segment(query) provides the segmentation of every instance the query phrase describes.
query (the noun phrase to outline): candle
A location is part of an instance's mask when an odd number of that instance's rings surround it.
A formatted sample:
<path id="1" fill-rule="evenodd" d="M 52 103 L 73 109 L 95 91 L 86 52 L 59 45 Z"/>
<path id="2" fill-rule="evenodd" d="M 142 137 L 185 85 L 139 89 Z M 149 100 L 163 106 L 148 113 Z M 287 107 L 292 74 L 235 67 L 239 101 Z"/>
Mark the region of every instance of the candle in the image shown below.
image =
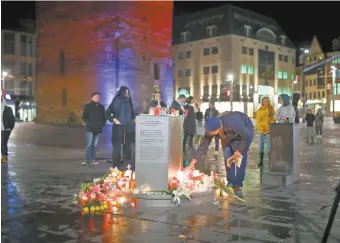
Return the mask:
<path id="1" fill-rule="evenodd" d="M 129 178 L 130 180 L 132 176 L 132 174 L 131 165 L 129 164 L 128 163 L 127 170 L 125 172 L 124 176 Z"/>

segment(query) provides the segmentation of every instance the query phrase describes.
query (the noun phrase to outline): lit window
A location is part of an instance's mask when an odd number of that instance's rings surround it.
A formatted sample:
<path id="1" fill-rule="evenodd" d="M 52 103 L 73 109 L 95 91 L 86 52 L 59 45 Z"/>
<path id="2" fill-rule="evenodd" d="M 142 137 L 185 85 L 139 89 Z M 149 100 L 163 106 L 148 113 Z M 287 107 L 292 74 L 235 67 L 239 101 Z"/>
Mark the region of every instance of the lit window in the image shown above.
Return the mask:
<path id="1" fill-rule="evenodd" d="M 252 66 L 248 66 L 248 73 L 249 75 L 253 75 L 254 73 L 254 67 Z"/>
<path id="2" fill-rule="evenodd" d="M 286 80 L 288 79 L 288 72 L 283 72 L 283 79 Z"/>
<path id="3" fill-rule="evenodd" d="M 282 71 L 279 70 L 278 73 L 278 79 L 282 79 L 283 78 Z"/>
<path id="4" fill-rule="evenodd" d="M 241 74 L 247 74 L 247 65 L 241 65 Z"/>

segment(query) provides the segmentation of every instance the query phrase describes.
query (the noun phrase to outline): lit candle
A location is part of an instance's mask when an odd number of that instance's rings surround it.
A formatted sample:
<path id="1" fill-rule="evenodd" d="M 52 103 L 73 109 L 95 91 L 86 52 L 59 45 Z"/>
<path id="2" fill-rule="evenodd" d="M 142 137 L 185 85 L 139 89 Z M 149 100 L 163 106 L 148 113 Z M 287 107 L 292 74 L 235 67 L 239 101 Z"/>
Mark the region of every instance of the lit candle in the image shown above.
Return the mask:
<path id="1" fill-rule="evenodd" d="M 127 170 L 125 172 L 124 176 L 129 178 L 130 180 L 132 176 L 132 174 L 131 165 L 129 164 L 128 163 Z"/>

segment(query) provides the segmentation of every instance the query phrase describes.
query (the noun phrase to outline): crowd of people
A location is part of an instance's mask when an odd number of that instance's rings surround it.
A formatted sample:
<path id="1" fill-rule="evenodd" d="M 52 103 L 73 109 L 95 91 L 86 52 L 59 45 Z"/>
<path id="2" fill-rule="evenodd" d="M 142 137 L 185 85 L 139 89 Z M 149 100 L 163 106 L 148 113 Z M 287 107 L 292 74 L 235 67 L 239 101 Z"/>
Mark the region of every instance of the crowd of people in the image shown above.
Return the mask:
<path id="1" fill-rule="evenodd" d="M 215 154 L 218 156 L 220 143 L 225 160 L 232 158 L 241 160 L 240 168 L 233 163 L 227 170 L 227 182 L 234 188 L 235 192 L 241 192 L 247 164 L 247 154 L 256 131 L 258 135 L 259 167 L 263 166 L 266 144 L 268 158 L 270 158 L 270 124 L 275 122 L 280 123 L 295 123 L 295 108 L 291 105 L 289 95 L 283 94 L 277 99 L 281 106 L 276 111 L 271 104 L 269 97 L 262 97 L 261 106 L 256 113 L 256 127 L 247 114 L 238 111 L 220 112 L 216 109 L 213 101 L 209 102 L 209 106 L 203 115 L 194 97 L 181 95 L 170 105 L 169 110 L 177 110 L 179 115 L 184 116 L 183 133 L 183 154 L 191 154 L 191 162 L 187 169 L 193 169 L 196 163 L 202 161 L 202 157 L 207 153 L 210 143 L 215 140 Z M 96 150 L 100 135 L 107 121 L 112 122 L 112 166 L 120 167 L 123 161 L 130 161 L 134 166 L 135 122 L 136 115 L 129 88 L 122 85 L 106 111 L 100 100 L 100 92 L 92 93 L 90 102 L 84 106 L 82 118 L 86 125 L 86 142 L 85 159 L 81 164 L 99 164 L 96 160 Z M 15 123 L 13 112 L 10 107 L 6 106 L 6 100 L 2 97 L 1 105 L 2 115 L 2 139 L 1 144 L 2 162 L 8 162 L 8 150 L 7 146 L 8 140 Z M 306 121 L 307 126 L 306 133 L 306 141 L 312 143 L 316 133 L 316 138 L 321 138 L 323 123 L 323 115 L 320 108 L 315 116 L 310 108 L 307 113 L 302 119 Z M 162 99 L 160 89 L 155 89 L 149 106 L 144 113 L 151 107 L 162 107 L 167 109 L 166 103 Z"/>

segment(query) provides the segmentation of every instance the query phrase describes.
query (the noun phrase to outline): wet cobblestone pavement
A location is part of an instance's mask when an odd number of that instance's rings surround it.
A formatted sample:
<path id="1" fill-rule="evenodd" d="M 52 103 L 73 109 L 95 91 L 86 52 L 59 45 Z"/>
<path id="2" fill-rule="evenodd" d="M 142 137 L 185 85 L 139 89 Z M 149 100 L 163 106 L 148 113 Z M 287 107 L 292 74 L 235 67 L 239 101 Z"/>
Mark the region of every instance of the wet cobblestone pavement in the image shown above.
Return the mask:
<path id="1" fill-rule="evenodd" d="M 261 186 L 261 172 L 257 167 L 257 140 L 251 147 L 244 190 L 245 204 L 234 200 L 222 201 L 218 206 L 209 201 L 199 206 L 190 205 L 186 206 L 156 209 L 148 208 L 126 209 L 120 211 L 116 214 L 92 215 L 81 216 L 79 210 L 71 204 L 73 195 L 79 191 L 80 184 L 104 174 L 109 166 L 104 160 L 110 153 L 110 127 L 106 128 L 108 136 L 101 137 L 99 157 L 103 158 L 100 164 L 86 167 L 80 165 L 83 157 L 84 136 L 82 128 L 63 127 L 28 124 L 17 124 L 10 141 L 10 163 L 1 167 L 2 178 L 1 211 L 2 242 L 45 243 L 68 243 L 79 242 L 83 243 L 100 242 L 131 243 L 157 242 L 168 243 L 185 242 L 189 243 L 204 242 L 260 242 L 309 243 L 320 242 L 335 194 L 334 189 L 339 179 L 340 173 L 340 129 L 328 119 L 325 123 L 323 144 L 308 145 L 301 141 L 301 182 L 287 187 Z M 338 211 L 331 233 L 329 243 L 340 242 L 340 212 Z M 184 235 L 186 239 L 179 239 L 178 235 Z M 213 154 L 208 158 L 214 163 Z"/>

